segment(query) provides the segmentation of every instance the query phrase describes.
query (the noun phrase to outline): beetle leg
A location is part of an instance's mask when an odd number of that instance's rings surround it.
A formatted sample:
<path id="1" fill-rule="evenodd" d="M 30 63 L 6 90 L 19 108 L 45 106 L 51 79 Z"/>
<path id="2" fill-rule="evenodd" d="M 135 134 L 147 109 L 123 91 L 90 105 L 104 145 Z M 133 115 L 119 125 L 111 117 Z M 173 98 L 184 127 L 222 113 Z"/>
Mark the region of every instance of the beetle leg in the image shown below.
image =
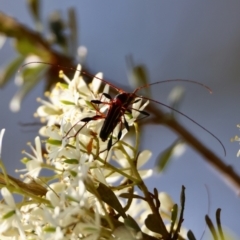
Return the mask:
<path id="1" fill-rule="evenodd" d="M 107 99 L 112 100 L 112 97 L 107 93 L 103 93 L 101 94 L 107 98 Z"/>
<path id="2" fill-rule="evenodd" d="M 125 115 L 123 115 L 124 123 L 124 125 L 128 132 L 129 132 L 129 126 L 127 121 L 125 117 Z"/>
<path id="3" fill-rule="evenodd" d="M 80 129 L 72 136 L 68 137 L 68 139 L 73 138 L 71 137 L 76 137 L 79 132 L 86 126 L 89 121 L 96 120 L 104 118 L 105 117 L 98 115 L 96 115 L 92 117 L 87 117 L 82 119 L 74 124 L 68 131 L 65 136 L 66 137 L 76 125 L 80 122 L 84 122 L 84 125 L 80 127 Z"/>
<path id="4" fill-rule="evenodd" d="M 91 101 L 93 107 L 96 111 L 96 113 L 100 114 L 98 115 L 103 115 L 103 113 L 99 111 L 99 110 L 95 105 L 96 103 L 96 105 L 100 104 L 104 104 L 111 105 L 111 103 L 109 102 L 103 102 L 100 100 L 91 100 Z"/>
<path id="5" fill-rule="evenodd" d="M 136 119 L 136 121 L 143 120 L 145 118 L 149 117 L 150 115 L 148 112 L 139 110 L 137 109 L 131 108 L 128 110 L 133 110 L 138 111 L 140 114 L 145 115 L 140 118 Z"/>
<path id="6" fill-rule="evenodd" d="M 112 145 L 112 135 L 111 135 L 107 145 L 107 151 L 109 151 L 111 149 Z"/>

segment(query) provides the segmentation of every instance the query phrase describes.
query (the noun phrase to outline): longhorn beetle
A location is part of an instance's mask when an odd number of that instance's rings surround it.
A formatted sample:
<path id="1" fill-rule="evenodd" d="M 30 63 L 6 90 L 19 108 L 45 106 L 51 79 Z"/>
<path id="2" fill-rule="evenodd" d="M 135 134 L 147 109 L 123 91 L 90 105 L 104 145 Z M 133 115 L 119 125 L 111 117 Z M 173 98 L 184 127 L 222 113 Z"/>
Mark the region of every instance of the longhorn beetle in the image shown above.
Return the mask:
<path id="1" fill-rule="evenodd" d="M 139 96 L 136 93 L 140 90 L 157 84 L 169 82 L 184 82 L 196 84 L 203 87 L 212 93 L 211 89 L 207 86 L 199 82 L 191 80 L 181 79 L 174 79 L 159 81 L 141 86 L 135 89 L 132 93 L 128 93 L 117 87 L 105 80 L 84 71 L 78 70 L 70 67 L 66 67 L 56 64 L 38 61 L 36 62 L 31 62 L 23 64 L 20 70 L 27 65 L 35 63 L 49 65 L 55 67 L 72 70 L 78 71 L 82 74 L 99 80 L 110 86 L 114 89 L 119 92 L 113 99 L 108 93 L 102 93 L 110 102 L 104 102 L 100 100 L 91 100 L 91 104 L 108 104 L 109 106 L 107 113 L 104 115 L 99 113 L 92 117 L 87 117 L 80 120 L 82 122 L 84 122 L 83 126 L 80 128 L 74 136 L 75 136 L 85 127 L 88 122 L 101 119 L 105 119 L 101 129 L 99 137 L 102 141 L 106 141 L 109 137 L 107 148 L 108 152 L 112 146 L 112 134 L 115 128 L 119 124 L 121 124 L 121 127 L 117 137 L 117 141 L 119 141 L 121 137 L 122 133 L 122 123 L 129 132 L 129 127 L 125 117 L 126 112 L 131 113 L 131 110 L 135 110 L 146 117 L 150 115 L 147 112 L 135 109 L 132 108 L 132 105 L 140 100 L 140 98 L 159 104 L 172 110 L 178 113 L 191 121 L 208 133 L 218 141 L 221 145 L 226 156 L 226 150 L 222 142 L 212 133 L 204 127 L 191 118 L 185 114 L 165 104 L 150 98 Z M 72 130 L 70 129 L 66 135 Z"/>

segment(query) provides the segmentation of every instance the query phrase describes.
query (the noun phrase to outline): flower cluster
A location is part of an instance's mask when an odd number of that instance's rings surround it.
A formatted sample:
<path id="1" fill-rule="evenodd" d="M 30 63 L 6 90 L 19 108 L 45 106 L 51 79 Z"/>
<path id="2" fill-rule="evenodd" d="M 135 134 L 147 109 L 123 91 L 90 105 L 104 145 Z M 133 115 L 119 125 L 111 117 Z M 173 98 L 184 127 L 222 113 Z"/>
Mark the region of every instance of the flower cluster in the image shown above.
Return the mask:
<path id="1" fill-rule="evenodd" d="M 0 206 L 0 239 L 7 239 L 32 239 L 116 239 L 120 236 L 126 235 L 130 239 L 142 238 L 140 230 L 126 228 L 123 220 L 130 216 L 138 221 L 139 226 L 143 228 L 145 217 L 150 213 L 150 209 L 146 201 L 140 201 L 129 196 L 138 196 L 133 187 L 143 184 L 142 179 L 152 175 L 152 169 L 139 169 L 151 158 L 151 152 L 147 150 L 139 152 L 138 146 L 140 138 L 137 129 L 136 119 L 146 104 L 142 104 L 141 100 L 134 101 L 125 115 L 113 130 L 111 136 L 112 142 L 109 150 L 109 140 L 103 142 L 99 137 L 99 133 L 112 100 L 100 92 L 102 74 L 97 74 L 90 84 L 86 84 L 81 75 L 79 66 L 72 80 L 69 80 L 61 71 L 60 75 L 66 83 L 58 83 L 52 91 L 46 94 L 49 100 L 47 101 L 39 99 L 42 104 L 37 110 L 36 115 L 45 123 L 39 132 L 46 138 L 44 149 L 40 137 L 35 137 L 35 147 L 30 142 L 31 153 L 24 152 L 25 156 L 22 161 L 27 168 L 21 170 L 25 185 L 16 191 L 25 196 L 24 201 L 16 204 L 8 186 L 1 191 L 4 201 Z M 136 132 L 133 139 L 128 137 L 126 126 L 135 126 Z M 41 188 L 37 192 L 37 187 L 30 190 L 28 186 L 34 183 Z M 52 174 L 44 176 L 44 169 L 50 170 Z M 108 93 L 109 86 L 105 85 L 103 92 Z M 99 100 L 96 105 L 92 100 Z M 126 120 L 128 124 L 121 124 Z M 120 130 L 122 134 L 119 140 Z M 12 181 L 8 179 L 11 186 Z"/>

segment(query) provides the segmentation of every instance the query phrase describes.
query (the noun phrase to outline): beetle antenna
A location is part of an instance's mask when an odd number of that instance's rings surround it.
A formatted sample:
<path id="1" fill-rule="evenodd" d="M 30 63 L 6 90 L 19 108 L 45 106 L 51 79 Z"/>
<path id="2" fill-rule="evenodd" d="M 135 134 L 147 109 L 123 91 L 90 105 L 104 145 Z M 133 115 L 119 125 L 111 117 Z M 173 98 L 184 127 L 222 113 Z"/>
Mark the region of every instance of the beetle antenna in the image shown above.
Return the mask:
<path id="1" fill-rule="evenodd" d="M 181 79 L 171 79 L 167 80 L 159 81 L 148 84 L 146 84 L 137 88 L 134 92 L 135 93 L 139 91 L 141 89 L 149 87 L 153 85 L 158 84 L 172 82 L 184 82 L 196 84 L 206 89 L 207 89 L 207 90 L 211 95 L 212 91 L 208 86 L 207 86 L 199 82 L 193 80 Z"/>
<path id="2" fill-rule="evenodd" d="M 209 134 L 219 142 L 222 147 L 224 151 L 224 155 L 226 156 L 226 150 L 223 144 L 219 138 L 218 138 L 211 132 L 203 126 L 197 122 L 193 119 L 188 116 L 180 111 L 165 104 L 161 102 L 157 101 L 156 100 L 145 97 L 140 96 L 142 97 L 140 98 L 142 98 L 161 105 L 167 108 L 172 110 L 172 111 L 176 112 L 181 115 L 188 119 L 201 128 Z M 137 94 L 136 96 L 138 97 Z"/>
<path id="3" fill-rule="evenodd" d="M 123 90 L 119 88 L 118 88 L 112 84 L 105 80 L 94 75 L 82 70 L 79 70 L 73 67 L 68 67 L 57 64 L 50 63 L 38 61 L 32 61 L 34 62 L 29 62 L 24 64 L 19 68 L 18 72 L 21 72 L 23 68 L 27 66 L 27 65 L 34 64 L 43 64 L 48 65 L 53 67 L 57 67 L 61 69 L 61 68 L 64 69 L 75 71 L 77 71 L 84 75 L 84 74 L 90 77 L 95 78 L 105 83 L 106 84 L 107 84 L 116 90 L 120 92 L 123 92 Z"/>

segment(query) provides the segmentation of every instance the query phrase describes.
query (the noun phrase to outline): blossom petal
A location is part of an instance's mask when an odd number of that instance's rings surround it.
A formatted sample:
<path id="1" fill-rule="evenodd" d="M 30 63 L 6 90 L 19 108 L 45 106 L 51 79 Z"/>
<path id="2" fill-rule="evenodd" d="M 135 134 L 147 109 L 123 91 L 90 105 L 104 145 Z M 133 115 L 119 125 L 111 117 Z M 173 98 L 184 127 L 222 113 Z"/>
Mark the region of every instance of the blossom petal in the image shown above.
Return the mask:
<path id="1" fill-rule="evenodd" d="M 2 129 L 0 133 L 0 158 L 1 160 L 2 146 L 2 142 L 5 131 L 5 129 Z"/>

